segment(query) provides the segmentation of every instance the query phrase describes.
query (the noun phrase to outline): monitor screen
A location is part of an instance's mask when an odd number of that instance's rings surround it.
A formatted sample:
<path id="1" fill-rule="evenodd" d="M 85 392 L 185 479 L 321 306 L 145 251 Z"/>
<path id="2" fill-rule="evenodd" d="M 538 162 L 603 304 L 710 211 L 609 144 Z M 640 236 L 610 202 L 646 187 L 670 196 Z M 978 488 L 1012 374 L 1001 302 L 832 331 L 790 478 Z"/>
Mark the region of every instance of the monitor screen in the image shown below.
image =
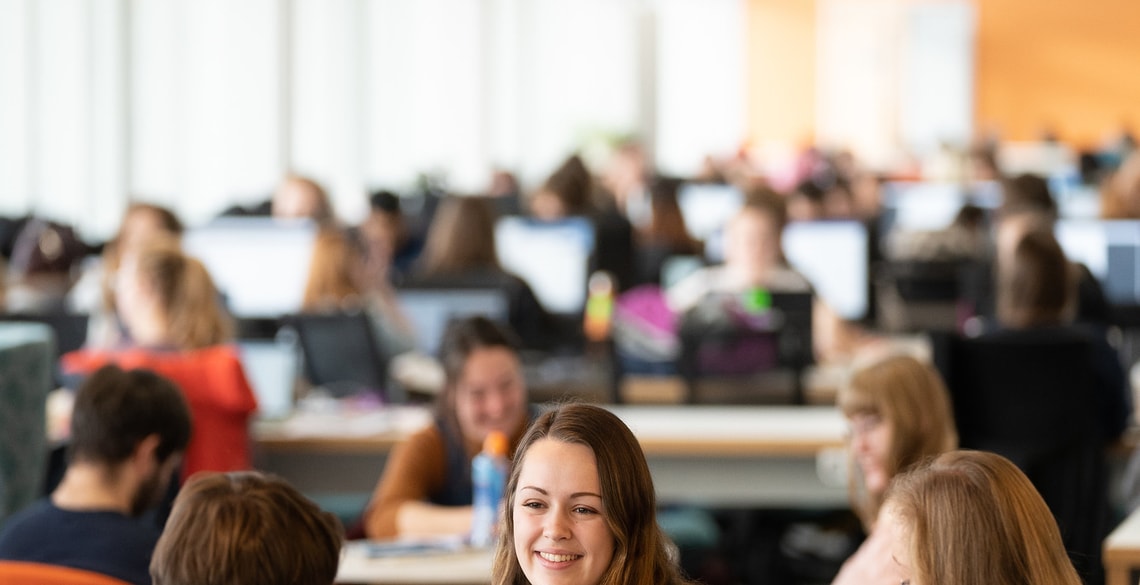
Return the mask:
<path id="1" fill-rule="evenodd" d="M 508 315 L 508 302 L 505 292 L 497 289 L 402 288 L 397 291 L 398 302 L 403 313 L 409 320 L 414 331 L 417 342 L 417 350 L 430 355 L 437 355 L 439 347 L 447 327 L 452 320 L 479 315 L 497 321 L 506 322 Z"/>
<path id="2" fill-rule="evenodd" d="M 725 184 L 705 183 L 685 183 L 678 190 L 678 201 L 688 232 L 695 238 L 705 241 L 723 230 L 724 226 L 742 207 L 744 200 L 743 194 L 737 187 Z"/>
<path id="3" fill-rule="evenodd" d="M 1140 221 L 1130 220 L 1060 220 L 1054 229 L 1058 240 L 1070 260 L 1084 264 L 1101 283 L 1108 300 L 1114 304 L 1127 305 L 1140 304 Z"/>
<path id="4" fill-rule="evenodd" d="M 788 262 L 811 282 L 818 296 L 841 317 L 852 320 L 863 318 L 867 314 L 869 291 L 869 241 L 866 227 L 858 221 L 814 221 L 789 223 L 783 233 L 783 249 Z"/>
<path id="5" fill-rule="evenodd" d="M 1002 197 L 1001 187 L 997 182 L 987 181 L 965 186 L 957 183 L 939 182 L 892 182 L 884 185 L 882 205 L 883 209 L 881 227 L 882 233 L 887 234 L 894 230 L 905 231 L 931 231 L 944 229 L 951 225 L 961 208 L 969 202 L 986 210 L 993 210 L 1001 205 Z"/>
<path id="6" fill-rule="evenodd" d="M 271 419 L 284 418 L 292 412 L 294 404 L 294 390 L 299 371 L 299 355 L 296 348 L 291 344 L 268 341 L 241 341 L 238 346 L 244 372 L 255 394 L 258 404 L 258 417 Z"/>
<path id="7" fill-rule="evenodd" d="M 495 231 L 497 256 L 503 268 L 526 281 L 544 307 L 552 313 L 569 314 L 581 312 L 585 305 L 589 264 L 595 241 L 593 226 L 586 218 L 568 218 L 551 223 L 517 216 L 509 216 L 498 219 Z"/>
<path id="8" fill-rule="evenodd" d="M 297 312 L 301 306 L 316 234 L 316 225 L 305 221 L 283 222 L 267 218 L 226 217 L 187 231 L 183 237 L 183 249 L 203 262 L 233 314 L 240 317 L 259 317 L 276 316 Z"/>

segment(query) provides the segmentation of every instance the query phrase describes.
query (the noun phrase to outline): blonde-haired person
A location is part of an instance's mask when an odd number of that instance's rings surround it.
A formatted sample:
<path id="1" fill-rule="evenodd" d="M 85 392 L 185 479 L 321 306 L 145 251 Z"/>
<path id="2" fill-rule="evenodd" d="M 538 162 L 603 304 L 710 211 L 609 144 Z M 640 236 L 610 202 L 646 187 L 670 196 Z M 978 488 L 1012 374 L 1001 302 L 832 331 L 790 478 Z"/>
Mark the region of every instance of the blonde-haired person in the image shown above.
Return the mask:
<path id="1" fill-rule="evenodd" d="M 302 311 L 312 313 L 359 310 L 367 312 L 371 319 L 376 336 L 388 357 L 412 350 L 416 346 L 411 324 L 399 305 L 395 289 L 387 276 L 391 263 L 391 249 L 370 249 L 356 234 L 331 226 L 326 226 L 319 230 L 315 240 L 302 302 Z"/>
<path id="2" fill-rule="evenodd" d="M 566 404 L 545 413 L 535 421 L 520 442 L 506 489 L 504 514 L 492 572 L 492 585 L 688 585 L 671 554 L 672 546 L 657 525 L 655 493 L 649 469 L 639 443 L 627 426 L 611 412 L 589 404 Z"/>
<path id="3" fill-rule="evenodd" d="M 224 583 L 228 585 L 332 585 L 337 572 L 343 535 L 340 523 L 332 514 L 325 512 L 282 479 L 254 471 L 223 474 L 201 474 L 190 479 L 176 498 L 171 516 L 156 546 L 149 571 L 155 585 L 199 585 L 209 583 Z"/>
<path id="4" fill-rule="evenodd" d="M 896 475 L 926 458 L 957 448 L 958 439 L 947 389 L 940 376 L 933 367 L 907 355 L 896 355 L 885 358 L 857 371 L 839 393 L 838 403 L 850 425 L 849 452 L 853 464 L 850 487 L 852 504 L 869 535 L 856 552 L 844 565 L 833 583 L 837 585 L 857 585 L 862 583 L 898 581 L 898 573 L 890 558 L 888 535 L 879 529 L 881 504 L 890 481 Z"/>
<path id="5" fill-rule="evenodd" d="M 258 404 L 246 377 L 236 348 L 231 344 L 233 327 L 219 300 L 219 295 L 208 272 L 201 262 L 184 254 L 173 241 L 155 240 L 124 257 L 116 275 L 115 298 L 120 316 L 132 345 L 114 349 L 87 348 L 63 355 L 60 366 L 67 375 L 84 376 L 111 362 L 128 369 L 141 368 L 151 369 L 175 381 L 186 397 L 193 415 L 194 430 L 183 465 L 183 478 L 199 470 L 228 471 L 252 468 L 248 423 Z"/>
<path id="6" fill-rule="evenodd" d="M 942 455 L 896 478 L 888 491 L 884 505 L 883 530 L 890 534 L 893 559 L 904 576 L 901 582 L 913 585 L 1080 585 L 1081 581 L 1064 548 L 1058 527 L 1048 507 L 1027 477 L 1012 463 L 1000 455 L 978 451 L 953 451 Z"/>
<path id="7" fill-rule="evenodd" d="M 127 342 L 123 325 L 118 318 L 114 291 L 116 275 L 123 258 L 155 239 L 165 239 L 178 244 L 184 231 L 184 226 L 174 212 L 160 205 L 143 202 L 136 202 L 129 205 L 122 217 L 118 231 L 113 239 L 106 245 L 100 258 L 93 262 L 85 262 L 84 270 L 78 281 L 68 293 L 68 310 L 90 315 L 86 345 L 96 347 L 114 347 Z"/>

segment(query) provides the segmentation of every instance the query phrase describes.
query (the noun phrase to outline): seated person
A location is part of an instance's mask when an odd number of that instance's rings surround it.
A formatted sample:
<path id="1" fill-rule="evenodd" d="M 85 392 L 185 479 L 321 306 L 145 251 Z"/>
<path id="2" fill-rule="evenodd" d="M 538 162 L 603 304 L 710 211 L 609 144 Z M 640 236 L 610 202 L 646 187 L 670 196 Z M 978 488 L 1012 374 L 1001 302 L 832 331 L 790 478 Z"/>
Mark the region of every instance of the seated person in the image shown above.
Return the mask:
<path id="1" fill-rule="evenodd" d="M 167 238 L 175 242 L 179 242 L 184 230 L 183 224 L 171 210 L 155 204 L 137 202 L 131 204 L 124 213 L 117 235 L 104 247 L 101 257 L 97 262 L 85 263 L 85 269 L 79 280 L 68 293 L 68 309 L 73 312 L 90 314 L 87 345 L 93 347 L 112 347 L 125 343 L 123 327 L 116 313 L 113 287 L 115 276 L 124 255 L 137 250 L 145 243 L 156 238 Z"/>
<path id="2" fill-rule="evenodd" d="M 258 404 L 244 372 L 236 347 L 230 345 L 232 326 L 221 308 L 217 290 L 202 263 L 186 255 L 175 244 L 157 240 L 124 257 L 116 276 L 115 298 L 118 313 L 134 345 L 115 349 L 83 349 L 66 354 L 61 359 L 61 368 L 66 376 L 83 376 L 110 362 L 126 368 L 142 367 L 152 369 L 174 381 L 187 399 L 193 414 L 195 429 L 187 450 L 183 472 L 184 478 L 200 470 L 226 471 L 251 469 L 249 422 Z"/>
<path id="3" fill-rule="evenodd" d="M 399 196 L 389 191 L 381 190 L 372 194 L 369 199 L 370 212 L 357 229 L 370 250 L 377 248 L 386 250 L 385 254 L 389 257 L 391 268 L 389 276 L 393 283 L 400 284 L 409 275 L 422 252 L 425 244 L 424 240 L 404 214 Z M 432 214 L 426 213 L 428 220 Z"/>
<path id="4" fill-rule="evenodd" d="M 996 454 L 977 451 L 953 451 L 942 455 L 897 478 L 888 490 L 881 522 L 891 538 L 890 557 L 905 578 L 900 582 L 917 585 L 985 583 L 995 585 L 1080 585 L 1080 580 L 1063 546 L 1060 532 L 1052 514 L 1028 478 L 1011 462 Z"/>
<path id="5" fill-rule="evenodd" d="M 1089 337 L 1092 342 L 1092 351 L 1089 356 L 1096 374 L 1096 387 L 1090 390 L 1096 393 L 1101 412 L 1101 429 L 1107 441 L 1114 441 L 1123 434 L 1132 416 L 1132 396 L 1124 369 L 1117 353 L 1109 344 L 1103 330 L 1075 324 L 1077 276 L 1074 267 L 1067 259 L 1050 230 L 1036 229 L 1024 234 L 1008 254 L 999 255 L 997 265 L 996 313 L 998 329 L 989 335 L 1001 335 L 1013 332 L 1035 332 L 1042 335 L 1070 331 Z"/>
<path id="6" fill-rule="evenodd" d="M 255 472 L 238 472 L 226 474 L 208 473 L 190 478 L 177 498 L 169 521 L 155 549 L 149 572 L 155 585 L 200 585 L 210 583 L 233 585 L 332 585 L 338 569 L 343 530 L 335 516 L 322 510 L 282 479 Z"/>
<path id="7" fill-rule="evenodd" d="M 390 357 L 413 350 L 415 342 L 411 324 L 399 306 L 396 292 L 388 277 L 391 261 L 390 251 L 365 250 L 365 243 L 352 234 L 335 227 L 326 227 L 318 232 L 315 242 L 301 308 L 303 312 L 316 313 L 329 311 L 364 310 L 369 315 L 376 337 L 385 356 Z"/>
<path id="8" fill-rule="evenodd" d="M 472 486 L 470 474 L 472 458 L 481 450 L 484 439 L 492 431 L 500 431 L 510 438 L 509 457 L 528 424 L 527 392 L 520 362 L 510 333 L 482 316 L 454 322 L 448 329 L 441 344 L 441 357 L 446 379 L 444 388 L 437 399 L 434 424 L 414 434 L 393 450 L 363 518 L 364 532 L 370 538 L 385 538 L 469 533 L 472 525 Z"/>
<path id="9" fill-rule="evenodd" d="M 555 334 L 553 329 L 557 326 L 536 297 L 530 286 L 521 278 L 504 270 L 499 263 L 496 248 L 494 217 L 488 201 L 484 198 L 452 196 L 444 200 L 440 205 L 428 234 L 426 245 L 417 267 L 409 281 L 409 286 L 424 285 L 498 289 L 502 291 L 508 302 L 508 324 L 518 334 L 524 349 L 547 349 Z"/>
<path id="10" fill-rule="evenodd" d="M 730 221 L 725 230 L 725 261 L 723 265 L 705 267 L 684 278 L 666 291 L 667 300 L 671 308 L 679 314 L 693 308 L 710 295 L 726 294 L 735 295 L 759 288 L 774 292 L 811 292 L 811 286 L 805 277 L 789 267 L 783 253 L 781 238 L 786 219 L 786 210 L 781 196 L 771 191 L 758 191 L 750 194 L 741 210 Z"/>
<path id="11" fill-rule="evenodd" d="M 46 498 L 10 518 L 0 533 L 0 560 L 51 564 L 100 573 L 137 585 L 151 584 L 147 569 L 160 529 L 153 523 L 139 517 L 160 502 L 191 438 L 191 421 L 187 403 L 172 382 L 147 370 L 124 371 L 114 366 L 105 366 L 92 374 L 77 393 L 71 420 L 70 464 L 59 486 Z"/>
<path id="12" fill-rule="evenodd" d="M 515 464 L 504 492 L 505 507 L 492 573 L 493 585 L 552 585 L 562 583 L 593 585 L 616 583 L 632 585 L 688 585 L 673 557 L 674 547 L 657 524 L 655 493 L 648 465 L 637 439 L 619 417 L 600 407 L 583 404 L 566 404 L 540 416 L 519 443 Z"/>
<path id="13" fill-rule="evenodd" d="M 833 585 L 898 582 L 903 577 L 890 559 L 886 532 L 877 528 L 882 500 L 892 477 L 925 459 L 956 448 L 958 441 L 948 392 L 938 372 L 913 357 L 900 355 L 889 357 L 857 371 L 839 393 L 838 404 L 849 423 L 848 447 L 854 473 L 850 475 L 852 506 L 863 522 L 868 537 L 853 556 L 844 564 Z"/>

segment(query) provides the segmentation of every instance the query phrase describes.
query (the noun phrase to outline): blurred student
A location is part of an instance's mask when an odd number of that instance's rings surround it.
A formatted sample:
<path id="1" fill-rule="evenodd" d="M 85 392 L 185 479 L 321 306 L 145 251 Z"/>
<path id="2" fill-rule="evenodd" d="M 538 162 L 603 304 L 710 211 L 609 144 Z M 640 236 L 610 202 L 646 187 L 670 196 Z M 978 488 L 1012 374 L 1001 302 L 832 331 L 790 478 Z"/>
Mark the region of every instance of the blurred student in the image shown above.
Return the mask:
<path id="1" fill-rule="evenodd" d="M 425 244 L 424 240 L 410 225 L 404 214 L 399 196 L 389 191 L 381 190 L 372 194 L 369 199 L 370 211 L 367 217 L 357 228 L 369 250 L 386 250 L 386 254 L 391 258 L 389 278 L 398 285 L 409 275 L 422 252 Z"/>
<path id="2" fill-rule="evenodd" d="M 854 471 L 850 477 L 850 493 L 853 508 L 861 519 L 868 536 L 858 551 L 844 564 L 833 585 L 859 585 L 864 583 L 899 582 L 903 576 L 890 559 L 888 530 L 880 530 L 880 508 L 889 483 L 893 477 L 925 459 L 957 448 L 958 439 L 948 392 L 937 371 L 913 357 L 900 355 L 889 357 L 858 370 L 840 391 L 838 404 L 849 424 L 848 448 Z"/>
<path id="3" fill-rule="evenodd" d="M 155 585 L 195 585 L 214 584 L 237 585 L 332 585 L 337 573 L 343 534 L 339 520 L 321 509 L 282 479 L 256 472 L 208 473 L 190 479 L 177 497 L 170 519 L 155 549 L 149 572 Z"/>
<path id="4" fill-rule="evenodd" d="M 1128 381 L 1118 355 L 1109 344 L 1103 330 L 1083 327 L 1075 322 L 1077 279 L 1072 264 L 1068 261 L 1050 230 L 1035 229 L 1023 235 L 1006 257 L 999 255 L 998 262 L 996 301 L 997 330 L 988 335 L 995 336 L 1039 336 L 1045 338 L 1059 334 L 1087 337 L 1092 343 L 1092 350 L 1087 357 L 1096 373 L 1096 386 L 1091 389 L 1073 389 L 1077 391 L 1089 390 L 1094 392 L 1101 411 L 1101 427 L 1105 440 L 1114 441 L 1123 434 L 1132 416 L 1132 399 Z"/>
<path id="5" fill-rule="evenodd" d="M 1081 581 L 1070 561 L 1053 515 L 1027 477 L 1010 461 L 996 454 L 977 451 L 954 451 L 942 455 L 899 477 L 890 487 L 884 505 L 883 528 L 891 537 L 890 557 L 904 577 L 900 582 L 915 585 L 968 585 L 980 583 L 999 585 L 1080 585 Z"/>
<path id="6" fill-rule="evenodd" d="M 576 154 L 567 158 L 546 180 L 530 199 L 531 213 L 540 220 L 555 221 L 571 217 L 582 217 L 590 221 L 595 233 L 595 248 L 590 262 L 589 271 L 607 271 L 617 283 L 617 290 L 623 291 L 631 287 L 635 280 L 633 272 L 633 228 L 629 220 L 613 206 L 599 205 L 593 176 L 580 157 Z"/>
<path id="7" fill-rule="evenodd" d="M 449 326 L 441 346 L 441 358 L 446 378 L 445 386 L 437 399 L 434 423 L 397 445 L 390 456 L 363 518 L 364 532 L 369 538 L 391 538 L 399 536 L 462 535 L 471 531 L 473 493 L 470 473 L 472 458 L 481 450 L 484 440 L 491 431 L 500 431 L 509 438 L 508 456 L 513 453 L 528 423 L 528 400 L 524 377 L 512 334 L 493 322 L 481 316 L 455 322 Z"/>
<path id="8" fill-rule="evenodd" d="M 523 347 L 529 349 L 546 349 L 555 335 L 553 319 L 538 300 L 530 286 L 521 278 L 504 270 L 499 263 L 496 249 L 494 216 L 488 201 L 484 198 L 452 196 L 441 202 L 428 234 L 426 245 L 417 269 L 409 280 L 409 286 L 429 286 L 467 288 L 489 288 L 503 291 L 508 305 L 508 323 L 518 336 Z"/>
<path id="9" fill-rule="evenodd" d="M 1107 219 L 1140 219 L 1140 150 L 1135 150 L 1127 156 L 1117 170 L 1104 181 L 1101 190 L 1101 216 Z"/>
<path id="10" fill-rule="evenodd" d="M 390 357 L 415 349 L 415 340 L 411 324 L 400 308 L 395 290 L 388 277 L 391 260 L 390 254 L 383 250 L 365 250 L 366 244 L 346 231 L 331 226 L 320 229 L 316 237 L 301 308 L 303 312 L 313 313 L 362 310 L 370 316 L 375 334 L 385 354 Z"/>
<path id="11" fill-rule="evenodd" d="M 184 230 L 182 222 L 170 209 L 156 204 L 136 202 L 131 204 L 124 213 L 117 235 L 106 245 L 99 261 L 89 264 L 68 296 L 69 309 L 75 312 L 86 313 L 91 316 L 88 330 L 87 345 L 91 347 L 111 348 L 127 343 L 123 326 L 117 315 L 114 291 L 115 278 L 124 256 L 135 252 L 149 242 L 156 239 L 166 239 L 178 245 Z"/>
<path id="12" fill-rule="evenodd" d="M 271 216 L 278 219 L 310 219 L 322 225 L 330 225 L 335 223 L 335 216 L 331 202 L 327 193 L 322 186 L 313 179 L 295 174 L 287 174 L 278 185 L 271 199 Z"/>
<path id="13" fill-rule="evenodd" d="M 63 355 L 61 362 L 62 371 L 69 376 L 84 376 L 111 362 L 122 367 L 151 369 L 173 380 L 181 390 L 189 403 L 195 422 L 194 432 L 187 450 L 183 471 L 184 478 L 200 470 L 227 471 L 251 468 L 249 423 L 257 403 L 232 340 L 232 325 L 220 305 L 219 294 L 202 262 L 186 255 L 172 242 L 156 240 L 136 251 L 125 255 L 116 273 L 115 296 L 118 314 L 131 341 L 130 345 L 115 349 L 87 348 Z"/>
<path id="14" fill-rule="evenodd" d="M 655 493 L 649 469 L 639 443 L 627 426 L 611 412 L 594 405 L 567 404 L 540 415 L 521 441 L 506 489 L 502 529 L 494 560 L 491 582 L 495 585 L 688 585 L 673 557 L 673 546 L 657 525 Z"/>
<path id="15" fill-rule="evenodd" d="M 678 202 L 678 191 L 683 181 L 673 178 L 660 178 L 653 182 L 649 190 L 649 214 L 645 223 L 637 228 L 635 235 L 635 264 L 636 274 L 635 283 L 660 285 L 662 270 L 669 258 L 677 256 L 700 256 L 703 252 L 703 244 L 689 233 Z"/>
<path id="16" fill-rule="evenodd" d="M 721 265 L 705 267 L 691 274 L 668 289 L 666 294 L 670 307 L 679 314 L 687 311 L 711 295 L 736 295 L 755 289 L 763 289 L 773 292 L 811 292 L 811 286 L 805 277 L 790 267 L 783 254 L 782 233 L 788 218 L 784 199 L 773 191 L 759 190 L 749 194 L 742 208 L 729 222 L 725 231 L 725 262 Z"/>
<path id="17" fill-rule="evenodd" d="M 179 465 L 192 433 L 189 408 L 175 384 L 150 371 L 140 369 L 125 371 L 110 365 L 95 372 L 77 392 L 72 413 L 69 452 L 71 460 L 62 481 L 49 497 L 10 518 L 0 532 L 0 560 L 52 564 L 104 574 L 137 585 L 151 584 L 147 570 L 160 528 L 139 516 L 159 503 Z"/>

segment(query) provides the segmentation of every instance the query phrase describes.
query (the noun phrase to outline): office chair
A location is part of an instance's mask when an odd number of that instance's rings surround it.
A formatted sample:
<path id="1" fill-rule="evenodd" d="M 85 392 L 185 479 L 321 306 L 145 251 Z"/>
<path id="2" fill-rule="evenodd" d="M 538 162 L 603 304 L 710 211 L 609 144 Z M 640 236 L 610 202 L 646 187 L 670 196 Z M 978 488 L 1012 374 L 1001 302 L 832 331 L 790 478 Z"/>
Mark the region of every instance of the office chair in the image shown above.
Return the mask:
<path id="1" fill-rule="evenodd" d="M 936 344 L 936 354 L 943 357 L 941 365 L 950 392 L 962 447 L 995 452 L 1007 457 L 1024 471 L 1056 517 L 1065 545 L 1084 578 L 1101 574 L 1100 545 L 1107 534 L 1108 508 L 1107 463 L 1092 355 L 1092 341 L 1081 332 L 1067 329 L 1004 331 L 972 339 L 953 336 Z"/>
<path id="2" fill-rule="evenodd" d="M 2 323 L 0 327 L 0 525 L 11 514 L 31 503 L 39 496 L 46 465 L 48 451 L 45 430 L 45 400 L 52 387 L 51 371 L 53 363 L 51 333 L 46 325 L 31 323 Z"/>
<path id="3" fill-rule="evenodd" d="M 24 585 L 130 585 L 126 582 L 100 573 L 67 567 L 39 563 L 8 561 L 0 561 L 0 583 L 8 583 Z"/>
<path id="4" fill-rule="evenodd" d="M 286 319 L 287 324 L 296 330 L 304 361 L 304 371 L 310 383 L 322 387 L 335 397 L 343 397 L 363 392 L 375 393 L 382 399 L 388 399 L 386 390 L 388 361 L 375 334 L 370 316 L 363 311 L 329 313 L 304 313 L 292 315 Z"/>
<path id="5" fill-rule="evenodd" d="M 677 371 L 685 382 L 688 403 L 695 403 L 704 386 L 713 386 L 729 391 L 724 400 L 730 402 L 765 400 L 761 393 L 790 385 L 790 394 L 785 400 L 795 404 L 803 404 L 805 399 L 802 381 L 804 369 L 812 362 L 812 295 L 808 293 L 772 293 L 768 307 L 738 319 L 730 315 L 699 315 L 707 307 L 700 307 L 683 318 L 680 328 L 681 352 L 677 362 Z M 791 382 L 785 380 L 789 373 Z"/>

